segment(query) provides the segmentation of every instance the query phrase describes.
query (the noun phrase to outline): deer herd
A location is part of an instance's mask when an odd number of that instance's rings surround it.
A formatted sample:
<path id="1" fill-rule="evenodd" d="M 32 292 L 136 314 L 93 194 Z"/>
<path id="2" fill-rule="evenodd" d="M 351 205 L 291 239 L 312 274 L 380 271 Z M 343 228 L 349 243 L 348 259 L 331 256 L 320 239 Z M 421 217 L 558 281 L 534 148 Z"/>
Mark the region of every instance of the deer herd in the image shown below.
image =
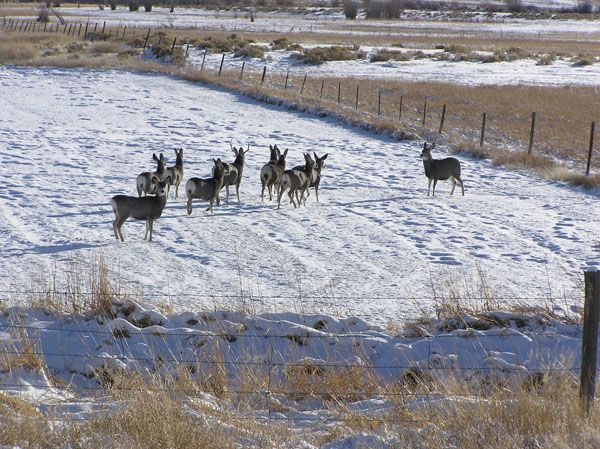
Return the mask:
<path id="1" fill-rule="evenodd" d="M 153 153 L 153 159 L 157 164 L 156 171 L 150 171 L 139 174 L 136 181 L 138 196 L 115 195 L 110 202 L 115 216 L 113 228 L 116 239 L 124 241 L 121 227 L 128 218 L 146 221 L 146 231 L 144 240 L 152 241 L 153 222 L 162 215 L 171 187 L 175 187 L 175 198 L 178 198 L 179 186 L 183 179 L 184 172 L 183 159 L 183 149 L 174 149 L 176 158 L 175 165 L 166 168 L 166 161 L 162 153 L 158 156 Z M 303 154 L 305 164 L 286 170 L 287 149 L 282 153 L 276 145 L 269 145 L 270 160 L 262 166 L 260 173 L 261 188 L 261 199 L 263 203 L 266 188 L 271 202 L 274 195 L 277 201 L 277 209 L 280 209 L 282 196 L 287 191 L 288 198 L 295 208 L 306 204 L 310 188 L 314 188 L 317 204 L 319 200 L 318 194 L 323 166 L 328 154 L 319 157 L 314 151 L 312 156 L 308 153 Z M 226 203 L 229 204 L 229 187 L 235 187 L 238 204 L 240 203 L 239 189 L 244 169 L 246 155 L 250 149 L 237 148 L 229 144 L 236 158 L 232 163 L 223 162 L 220 158 L 213 159 L 212 176 L 208 178 L 191 177 L 185 184 L 185 191 L 187 195 L 187 214 L 192 214 L 192 200 L 202 200 L 208 202 L 209 206 L 206 210 L 212 213 L 213 205 L 220 206 L 220 190 L 226 188 Z M 433 197 L 438 180 L 450 180 L 452 184 L 451 196 L 458 182 L 464 196 L 464 187 L 461 177 L 461 164 L 456 158 L 432 159 L 431 150 L 435 148 L 435 143 L 430 145 L 425 142 L 421 154 L 426 176 L 429 180 L 428 195 L 433 181 Z"/>

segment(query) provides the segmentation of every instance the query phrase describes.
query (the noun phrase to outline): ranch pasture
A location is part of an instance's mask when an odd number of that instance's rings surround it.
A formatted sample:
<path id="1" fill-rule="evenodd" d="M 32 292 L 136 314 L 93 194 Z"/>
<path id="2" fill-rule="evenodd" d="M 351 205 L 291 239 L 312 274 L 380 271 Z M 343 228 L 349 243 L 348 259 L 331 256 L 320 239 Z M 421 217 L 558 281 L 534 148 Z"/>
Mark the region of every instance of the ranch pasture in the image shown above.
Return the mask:
<path id="1" fill-rule="evenodd" d="M 0 58 L 0 274 L 0 447 L 163 447 L 351 449 L 442 448 L 600 448 L 598 407 L 582 416 L 579 398 L 582 334 L 583 270 L 600 269 L 598 159 L 594 146 L 590 177 L 583 177 L 590 122 L 596 119 L 599 33 L 594 15 L 533 19 L 504 14 L 407 11 L 400 21 L 344 20 L 339 8 L 259 10 L 254 24 L 236 10 L 154 7 L 152 14 L 65 3 L 58 9 L 67 22 L 63 29 L 52 15 L 49 30 L 20 30 L 13 20 L 35 18 L 39 5 L 1 3 Z M 298 209 L 286 197 L 261 200 L 261 172 L 271 157 L 273 144 L 285 155 L 286 169 L 311 164 L 306 155 L 320 155 L 324 163 L 318 199 L 314 191 Z M 307 65 L 292 55 L 302 50 L 271 49 L 282 35 L 306 49 L 342 45 L 365 54 L 363 59 Z M 233 51 L 205 53 L 198 44 L 205 39 L 228 40 L 234 33 L 239 40 L 251 39 L 265 51 L 263 58 L 234 56 Z M 224 188 L 208 212 L 212 191 L 215 160 L 229 164 L 229 199 Z M 176 37 L 178 62 L 171 64 L 141 49 L 148 27 L 153 27 L 149 44 L 167 56 Z M 125 242 L 118 241 L 113 207 L 122 217 L 163 214 L 146 228 L 143 220 L 128 219 L 121 229 Z M 525 152 L 532 110 L 539 114 L 532 157 Z M 451 197 L 451 182 L 437 181 L 435 196 L 428 196 L 428 176 L 461 178 Z M 86 21 L 107 23 L 106 33 L 79 36 Z M 482 112 L 488 112 L 485 148 L 477 148 Z M 286 186 L 297 188 L 303 176 L 287 171 Z M 162 194 L 172 179 L 180 181 L 178 199 L 173 184 L 164 204 Z M 406 60 L 372 61 L 387 54 L 402 59 L 402 51 L 412 56 Z M 243 172 L 238 199 L 232 171 Z M 557 10 L 573 3 L 562 0 L 544 6 Z M 138 200 L 138 189 L 160 192 Z M 198 195 L 189 209 L 188 189 Z M 398 95 L 405 104 L 398 118 Z"/>
<path id="2" fill-rule="evenodd" d="M 13 112 L 3 120 L 2 170 L 7 183 L 2 197 L 2 271 L 12 275 L 2 279 L 2 290 L 27 288 L 31 281 L 31 266 L 45 266 L 46 271 L 71 259 L 89 259 L 92 253 L 102 251 L 116 273 L 138 290 L 175 296 L 185 306 L 231 306 L 242 295 L 255 297 L 257 310 L 302 307 L 313 312 L 333 307 L 341 313 L 349 312 L 380 323 L 412 316 L 432 305 L 432 287 L 439 289 L 445 281 L 475 279 L 480 269 L 500 297 L 539 305 L 545 297 L 563 297 L 579 304 L 579 274 L 597 256 L 597 193 L 531 177 L 530 173 L 498 169 L 485 161 L 460 156 L 466 196 L 449 196 L 450 183 L 438 183 L 435 200 L 426 196 L 427 183 L 420 158 L 421 142 L 403 142 L 353 129 L 342 123 L 254 102 L 236 95 L 168 77 L 100 71 L 1 68 L 0 77 L 2 98 Z M 172 190 L 162 217 L 155 222 L 152 246 L 143 242 L 143 222 L 128 221 L 122 228 L 127 244 L 113 243 L 110 198 L 117 194 L 136 195 L 136 175 L 155 168 L 151 153 L 164 152 L 168 166 L 174 163 L 173 148 L 185 148 L 185 181 L 193 176 L 209 177 L 215 156 L 232 163 L 234 156 L 228 144 L 232 141 L 249 148 L 240 190 L 241 206 L 235 199 L 214 209 L 213 216 L 204 212 L 203 202 L 187 217 L 184 196 L 175 201 Z M 288 168 L 303 163 L 303 152 L 329 153 L 323 172 L 319 205 L 311 194 L 305 208 L 295 209 L 284 201 L 277 212 L 276 202 L 260 201 L 260 169 L 269 159 L 269 144 L 289 149 Z M 446 152 L 440 145 L 431 153 L 438 159 Z M 35 122 L 30 119 L 31 104 L 38 105 Z M 516 277 L 513 273 L 526 271 L 529 275 Z"/>

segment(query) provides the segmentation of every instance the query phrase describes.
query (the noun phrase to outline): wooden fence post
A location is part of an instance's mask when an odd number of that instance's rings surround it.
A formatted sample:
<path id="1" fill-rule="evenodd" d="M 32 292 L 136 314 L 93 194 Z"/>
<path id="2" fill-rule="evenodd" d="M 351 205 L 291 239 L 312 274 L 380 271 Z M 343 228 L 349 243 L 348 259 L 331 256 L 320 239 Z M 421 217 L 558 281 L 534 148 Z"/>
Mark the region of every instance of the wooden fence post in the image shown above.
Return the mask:
<path id="1" fill-rule="evenodd" d="M 424 127 L 426 123 L 426 119 L 427 105 L 427 100 L 424 100 L 424 105 L 422 121 L 422 126 Z"/>
<path id="2" fill-rule="evenodd" d="M 359 86 L 357 83 L 356 90 L 356 95 L 355 110 L 358 110 L 359 93 Z"/>
<path id="3" fill-rule="evenodd" d="M 401 119 L 402 115 L 403 96 L 401 94 L 400 98 L 399 107 L 399 120 Z"/>
<path id="4" fill-rule="evenodd" d="M 98 32 L 97 31 L 98 24 L 96 22 L 94 28 L 94 33 Z"/>
<path id="5" fill-rule="evenodd" d="M 600 270 L 584 271 L 585 291 L 584 316 L 582 343 L 580 394 L 582 408 L 586 416 L 588 416 L 595 394 L 598 333 L 600 317 Z"/>
<path id="6" fill-rule="evenodd" d="M 170 55 L 172 55 L 177 41 L 177 37 L 175 37 L 171 48 Z"/>
<path id="7" fill-rule="evenodd" d="M 225 55 L 223 52 L 222 57 L 218 73 L 219 78 L 221 75 L 221 73 L 224 62 Z"/>
<path id="8" fill-rule="evenodd" d="M 338 94 L 337 101 L 338 105 L 340 104 L 341 96 L 341 81 L 338 81 Z"/>
<path id="9" fill-rule="evenodd" d="M 102 30 L 102 34 L 106 33 L 105 32 L 106 25 L 106 21 L 104 21 Z"/>
<path id="10" fill-rule="evenodd" d="M 487 114 L 485 112 L 483 113 L 481 130 L 480 139 L 480 148 L 483 148 L 484 146 L 485 131 L 486 125 L 486 118 Z"/>
<path id="11" fill-rule="evenodd" d="M 186 44 L 185 57 L 187 59 L 189 52 L 190 44 L 189 42 Z"/>
<path id="12" fill-rule="evenodd" d="M 443 105 L 439 129 L 439 134 L 441 134 L 443 130 L 444 120 L 445 122 L 446 108 L 446 104 Z"/>
<path id="13" fill-rule="evenodd" d="M 592 122 L 591 125 L 590 137 L 588 154 L 586 170 L 586 176 L 589 176 L 589 172 L 590 172 L 594 141 L 595 127 L 595 122 Z"/>
<path id="14" fill-rule="evenodd" d="M 245 65 L 245 61 L 243 61 L 240 73 L 239 79 L 242 80 L 243 78 L 243 74 Z"/>
<path id="15" fill-rule="evenodd" d="M 381 90 L 379 90 L 378 95 L 378 116 L 382 115 L 381 114 Z"/>
<path id="16" fill-rule="evenodd" d="M 81 33 L 83 26 L 81 22 L 79 25 L 78 36 L 82 35 L 81 34 Z"/>
<path id="17" fill-rule="evenodd" d="M 151 31 L 151 29 L 149 28 L 146 36 L 144 41 L 143 50 L 145 50 L 147 45 L 148 41 Z M 86 29 L 87 31 L 87 28 Z"/>
<path id="18" fill-rule="evenodd" d="M 263 85 L 265 79 L 267 67 L 268 66 L 264 66 L 261 80 L 261 85 Z"/>
<path id="19" fill-rule="evenodd" d="M 301 91 L 300 93 L 302 96 L 303 92 L 305 85 L 307 77 L 307 74 L 305 74 L 301 88 Z"/>
<path id="20" fill-rule="evenodd" d="M 288 85 L 289 73 L 291 72 L 287 71 L 286 76 L 284 89 L 287 90 Z"/>
<path id="21" fill-rule="evenodd" d="M 532 111 L 531 122 L 531 126 L 529 142 L 528 150 L 528 154 L 531 154 L 533 145 L 534 138 L 535 126 L 536 113 Z"/>
<path id="22" fill-rule="evenodd" d="M 126 38 L 125 37 L 127 27 L 125 24 L 123 31 L 122 38 Z"/>
<path id="23" fill-rule="evenodd" d="M 200 71 L 202 72 L 204 67 L 206 55 L 207 53 L 207 51 L 205 50 L 203 55 L 202 64 L 201 62 L 201 67 Z"/>
<path id="24" fill-rule="evenodd" d="M 322 80 L 321 84 L 320 95 L 320 99 L 322 99 L 324 87 L 324 80 Z"/>

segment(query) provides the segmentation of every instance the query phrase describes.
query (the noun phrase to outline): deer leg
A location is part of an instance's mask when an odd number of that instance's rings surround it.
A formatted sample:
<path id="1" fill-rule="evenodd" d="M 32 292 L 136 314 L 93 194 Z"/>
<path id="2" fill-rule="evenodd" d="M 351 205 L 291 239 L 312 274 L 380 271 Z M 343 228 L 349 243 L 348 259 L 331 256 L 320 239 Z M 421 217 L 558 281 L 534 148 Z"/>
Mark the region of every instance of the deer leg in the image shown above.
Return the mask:
<path id="1" fill-rule="evenodd" d="M 432 196 L 435 196 L 435 188 L 437 183 L 437 179 L 434 179 L 433 182 L 433 187 Z"/>
<path id="2" fill-rule="evenodd" d="M 192 197 L 188 197 L 187 204 L 187 211 L 188 215 L 191 215 L 192 211 Z"/>
<path id="3" fill-rule="evenodd" d="M 432 181 L 432 180 L 430 177 L 428 180 L 428 189 L 427 196 L 431 195 L 430 194 L 430 192 Z"/>
<path id="4" fill-rule="evenodd" d="M 453 195 L 454 189 L 455 191 L 456 181 L 454 177 L 452 177 L 450 178 L 452 185 L 452 187 L 450 195 Z"/>
<path id="5" fill-rule="evenodd" d="M 149 220 L 146 220 L 145 225 L 145 231 L 144 240 L 147 240 L 149 229 Z"/>
<path id="6" fill-rule="evenodd" d="M 147 221 L 147 224 L 149 232 L 149 237 L 148 242 L 150 242 L 152 241 L 152 237 L 153 221 L 152 219 L 151 219 Z"/>
<path id="7" fill-rule="evenodd" d="M 280 209 L 280 206 L 281 198 L 284 192 L 284 189 L 280 189 L 279 191 L 278 198 L 278 205 L 277 209 Z"/>
<path id="8" fill-rule="evenodd" d="M 269 200 L 270 201 L 272 201 L 272 186 L 273 188 L 272 184 L 268 184 Z"/>
<path id="9" fill-rule="evenodd" d="M 315 191 L 316 199 L 317 203 L 319 203 L 318 194 L 318 185 L 315 186 Z"/>
<path id="10" fill-rule="evenodd" d="M 123 235 L 122 237 L 121 227 L 125 221 L 125 220 L 118 216 L 114 220 L 113 224 L 113 228 L 115 235 L 116 239 L 124 242 Z"/>
<path id="11" fill-rule="evenodd" d="M 118 227 L 117 229 L 118 216 L 116 216 L 114 221 L 113 222 L 113 228 L 114 234 L 116 238 L 116 240 L 119 240 Z"/>
<path id="12" fill-rule="evenodd" d="M 290 188 L 290 192 L 289 190 L 288 195 L 292 204 L 294 205 L 294 208 L 297 208 L 296 202 L 294 200 L 294 190 L 293 192 Z"/>
<path id="13" fill-rule="evenodd" d="M 240 184 L 238 182 L 236 185 L 236 193 L 238 204 L 240 204 L 240 200 L 239 191 Z"/>
<path id="14" fill-rule="evenodd" d="M 229 202 L 229 185 L 226 185 L 226 203 L 228 206 Z"/>

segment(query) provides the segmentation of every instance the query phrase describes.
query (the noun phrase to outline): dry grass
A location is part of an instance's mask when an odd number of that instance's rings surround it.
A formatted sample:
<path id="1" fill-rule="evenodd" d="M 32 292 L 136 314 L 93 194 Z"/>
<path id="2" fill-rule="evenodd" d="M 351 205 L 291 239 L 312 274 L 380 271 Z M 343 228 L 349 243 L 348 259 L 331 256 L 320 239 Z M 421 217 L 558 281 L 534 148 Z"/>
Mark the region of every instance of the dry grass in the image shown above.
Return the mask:
<path id="1" fill-rule="evenodd" d="M 33 43 L 22 41 L 12 41 L 10 42 L 0 41 L 0 63 L 4 64 L 5 63 L 31 61 L 37 58 L 40 54 L 39 50 Z"/>
<path id="2" fill-rule="evenodd" d="M 107 263 L 102 253 L 96 253 L 91 261 L 85 264 L 78 260 L 70 261 L 67 267 L 60 269 L 54 264 L 49 273 L 42 269 L 33 280 L 28 301 L 29 306 L 49 312 L 97 315 L 106 316 L 112 314 L 112 299 L 118 294 L 118 282 L 111 281 Z"/>
<path id="3" fill-rule="evenodd" d="M 449 400 L 444 403 L 435 403 L 430 406 L 425 406 L 413 413 L 414 418 L 425 424 L 434 424 L 429 436 L 431 444 L 440 439 L 453 438 L 457 447 L 468 449 L 480 448 L 484 441 L 486 449 L 507 449 L 517 447 L 553 448 L 576 447 L 597 447 L 600 443 L 600 415 L 596 408 L 588 419 L 582 418 L 577 386 L 572 377 L 558 377 L 544 378 L 542 385 L 536 384 L 533 389 L 524 387 L 516 389 L 499 388 L 487 397 L 472 397 L 466 401 L 457 401 Z"/>

